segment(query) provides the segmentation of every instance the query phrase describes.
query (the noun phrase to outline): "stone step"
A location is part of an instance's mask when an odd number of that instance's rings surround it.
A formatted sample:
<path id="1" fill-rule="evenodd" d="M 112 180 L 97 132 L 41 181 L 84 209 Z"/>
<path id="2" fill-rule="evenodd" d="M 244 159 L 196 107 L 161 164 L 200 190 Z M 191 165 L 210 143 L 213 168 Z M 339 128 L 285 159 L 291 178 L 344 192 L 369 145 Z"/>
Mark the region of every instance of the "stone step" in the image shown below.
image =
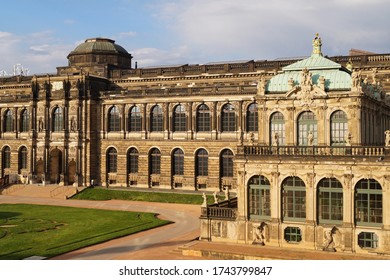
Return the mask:
<path id="1" fill-rule="evenodd" d="M 71 196 L 77 193 L 78 191 L 76 187 L 70 186 L 46 185 L 45 186 L 41 185 L 31 185 L 15 184 L 9 186 L 1 191 L 1 195 L 19 196 L 36 197 L 51 198 L 66 199 Z"/>

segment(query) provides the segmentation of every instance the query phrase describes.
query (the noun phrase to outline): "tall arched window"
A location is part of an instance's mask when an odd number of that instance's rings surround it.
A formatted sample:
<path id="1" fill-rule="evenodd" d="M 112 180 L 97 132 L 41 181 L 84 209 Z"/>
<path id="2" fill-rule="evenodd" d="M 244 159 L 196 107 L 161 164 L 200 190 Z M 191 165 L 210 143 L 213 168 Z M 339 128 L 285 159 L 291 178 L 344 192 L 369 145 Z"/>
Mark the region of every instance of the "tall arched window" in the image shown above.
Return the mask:
<path id="1" fill-rule="evenodd" d="M 108 149 L 107 154 L 107 172 L 110 173 L 116 173 L 117 171 L 117 150 L 114 148 L 112 147 Z"/>
<path id="2" fill-rule="evenodd" d="M 113 106 L 109 109 L 108 116 L 108 132 L 116 132 L 120 131 L 121 127 L 120 122 L 120 117 L 119 108 L 118 110 L 117 106 Z"/>
<path id="3" fill-rule="evenodd" d="M 172 170 L 173 175 L 184 175 L 184 153 L 181 149 L 177 148 L 179 149 L 175 149 L 172 155 Z"/>
<path id="4" fill-rule="evenodd" d="M 328 223 L 330 224 L 339 223 L 339 224 L 343 222 L 343 189 L 341 183 L 337 179 L 333 178 L 324 178 L 319 182 L 317 187 L 318 193 L 318 219 L 319 223 Z"/>
<path id="5" fill-rule="evenodd" d="M 163 126 L 163 113 L 162 109 L 159 105 L 155 105 L 152 109 L 150 115 L 150 131 L 153 132 L 158 132 L 163 131 L 164 127 Z"/>
<path id="6" fill-rule="evenodd" d="M 137 132 L 142 131 L 142 117 L 141 112 L 139 107 L 135 106 L 134 106 L 130 109 L 128 119 L 128 131 L 131 132 Z"/>
<path id="7" fill-rule="evenodd" d="M 266 219 L 270 218 L 271 214 L 270 182 L 266 177 L 258 175 L 251 178 L 248 183 L 248 188 L 249 218 L 252 219 L 262 219 L 266 218 Z"/>
<path id="8" fill-rule="evenodd" d="M 212 131 L 211 130 L 211 125 L 210 110 L 208 106 L 204 104 L 202 104 L 197 108 L 196 117 L 196 130 L 200 132 Z"/>
<path id="9" fill-rule="evenodd" d="M 160 174 L 161 172 L 161 154 L 159 150 L 160 149 L 154 148 L 150 151 L 149 158 L 150 170 L 150 174 Z"/>
<path id="10" fill-rule="evenodd" d="M 29 111 L 27 109 L 23 109 L 20 116 L 20 132 L 28 132 L 30 129 L 30 124 Z"/>
<path id="11" fill-rule="evenodd" d="M 55 132 L 62 132 L 63 130 L 63 113 L 62 108 L 58 107 L 57 107 L 53 110 L 52 117 L 52 131 Z"/>
<path id="12" fill-rule="evenodd" d="M 196 154 L 196 164 L 195 169 L 196 167 L 196 176 L 208 176 L 208 152 L 204 149 L 199 149 Z"/>
<path id="13" fill-rule="evenodd" d="M 253 103 L 248 106 L 246 116 L 246 124 L 247 128 L 246 131 L 251 132 L 257 132 L 258 130 L 258 107 L 256 103 Z"/>
<path id="14" fill-rule="evenodd" d="M 26 147 L 24 146 L 23 146 L 19 149 L 19 153 L 18 162 L 19 170 L 23 169 L 27 169 L 28 164 L 27 160 L 28 156 L 28 152 Z"/>
<path id="15" fill-rule="evenodd" d="M 227 104 L 226 104 L 222 107 L 221 118 L 221 131 L 224 132 L 232 132 L 236 131 L 236 122 L 235 109 L 233 105 L 229 103 Z"/>
<path id="16" fill-rule="evenodd" d="M 11 166 L 11 151 L 9 146 L 5 146 L 3 149 L 3 159 L 2 163 L 3 165 L 3 169 L 8 168 L 12 167 Z"/>
<path id="17" fill-rule="evenodd" d="M 220 161 L 220 167 L 221 177 L 233 177 L 233 159 L 234 157 L 232 151 L 228 149 L 226 149 L 221 152 Z"/>
<path id="18" fill-rule="evenodd" d="M 334 112 L 331 116 L 330 120 L 331 124 L 331 134 L 330 132 L 331 138 L 331 145 L 345 145 L 348 131 L 348 122 L 346 113 L 343 111 L 339 110 Z"/>
<path id="19" fill-rule="evenodd" d="M 4 115 L 4 132 L 13 132 L 14 130 L 14 118 L 12 110 L 8 109 L 6 111 Z"/>
<path id="20" fill-rule="evenodd" d="M 139 153 L 137 149 L 135 148 L 131 148 L 128 153 L 128 172 L 131 173 L 138 173 L 138 165 Z"/>
<path id="21" fill-rule="evenodd" d="M 279 140 L 278 141 L 278 145 L 282 145 L 281 146 L 285 145 L 285 122 L 283 114 L 279 112 L 276 112 L 271 115 L 270 122 L 270 142 L 271 144 L 275 142 L 275 139 Z M 275 135 L 276 136 L 278 137 L 276 139 Z"/>
<path id="22" fill-rule="evenodd" d="M 173 121 L 173 130 L 176 132 L 182 132 L 187 130 L 187 120 L 185 108 L 183 105 L 180 104 L 176 106 L 174 110 Z"/>
<path id="23" fill-rule="evenodd" d="M 356 184 L 355 191 L 355 220 L 357 225 L 370 225 L 372 226 L 381 225 L 383 220 L 383 211 L 382 192 L 382 188 L 380 184 L 376 180 L 372 179 L 362 179 Z"/>
<path id="24" fill-rule="evenodd" d="M 305 183 L 298 177 L 287 177 L 282 183 L 282 215 L 283 219 L 287 220 L 296 221 L 305 221 L 306 215 L 306 194 Z"/>
<path id="25" fill-rule="evenodd" d="M 314 113 L 310 111 L 308 111 L 300 114 L 298 118 L 298 145 L 303 146 L 312 145 L 316 145 L 317 143 L 317 121 Z"/>

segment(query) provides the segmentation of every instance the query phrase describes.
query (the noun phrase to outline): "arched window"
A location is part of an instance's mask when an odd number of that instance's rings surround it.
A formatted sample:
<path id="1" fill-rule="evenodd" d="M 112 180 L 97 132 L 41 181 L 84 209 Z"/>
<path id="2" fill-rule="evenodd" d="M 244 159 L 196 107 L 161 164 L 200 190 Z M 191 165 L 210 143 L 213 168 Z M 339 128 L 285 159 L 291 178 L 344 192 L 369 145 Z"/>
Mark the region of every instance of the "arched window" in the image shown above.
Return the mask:
<path id="1" fill-rule="evenodd" d="M 317 187 L 318 191 L 318 219 L 319 223 L 328 223 L 332 224 L 337 223 L 342 223 L 343 219 L 343 189 L 341 183 L 337 179 L 333 178 L 324 178 L 319 182 Z"/>
<path id="2" fill-rule="evenodd" d="M 234 158 L 232 151 L 228 149 L 226 149 L 221 152 L 220 161 L 220 167 L 221 177 L 233 177 L 233 156 Z"/>
<path id="3" fill-rule="evenodd" d="M 271 214 L 271 207 L 270 202 L 271 204 L 270 191 L 270 182 L 266 177 L 258 175 L 251 178 L 248 183 L 248 188 L 249 218 L 252 219 L 270 218 Z"/>
<path id="4" fill-rule="evenodd" d="M 19 170 L 23 169 L 27 169 L 28 164 L 27 160 L 28 156 L 28 152 L 26 147 L 24 146 L 19 149 L 19 153 L 18 162 Z"/>
<path id="5" fill-rule="evenodd" d="M 116 132 L 120 131 L 121 128 L 120 123 L 120 114 L 118 109 L 116 106 L 112 106 L 109 110 L 108 115 L 108 132 Z"/>
<path id="6" fill-rule="evenodd" d="M 172 167 L 173 175 L 184 175 L 184 152 L 180 149 L 175 149 L 172 156 Z"/>
<path id="7" fill-rule="evenodd" d="M 153 148 L 150 153 L 149 158 L 150 170 L 150 174 L 160 174 L 161 170 L 161 154 L 158 148 Z"/>
<path id="8" fill-rule="evenodd" d="M 23 109 L 20 116 L 20 132 L 28 132 L 30 129 L 30 124 L 29 111 L 27 109 Z"/>
<path id="9" fill-rule="evenodd" d="M 253 103 L 248 106 L 246 116 L 246 123 L 247 127 L 246 131 L 251 132 L 257 132 L 258 130 L 258 107 L 256 103 Z"/>
<path id="10" fill-rule="evenodd" d="M 236 122 L 235 109 L 233 105 L 229 103 L 227 104 L 226 104 L 222 107 L 221 118 L 221 131 L 224 132 L 232 132 L 236 131 Z"/>
<path id="11" fill-rule="evenodd" d="M 185 108 L 183 105 L 180 104 L 176 106 L 174 110 L 173 121 L 173 130 L 176 132 L 182 132 L 187 130 L 187 120 Z"/>
<path id="12" fill-rule="evenodd" d="M 3 160 L 2 165 L 3 163 L 3 169 L 8 168 L 12 167 L 11 166 L 11 151 L 9 146 L 5 146 L 3 149 Z"/>
<path id="13" fill-rule="evenodd" d="M 306 194 L 305 183 L 298 177 L 287 177 L 282 183 L 282 215 L 283 219 L 287 220 L 296 221 L 305 221 L 306 215 Z"/>
<path id="14" fill-rule="evenodd" d="M 378 226 L 382 224 L 383 211 L 382 192 L 382 188 L 380 184 L 376 180 L 372 179 L 362 179 L 356 184 L 355 191 L 355 220 L 357 225 L 378 225 Z"/>
<path id="15" fill-rule="evenodd" d="M 196 154 L 196 164 L 195 169 L 196 167 L 196 176 L 208 176 L 208 152 L 204 149 L 199 149 Z"/>
<path id="16" fill-rule="evenodd" d="M 4 132 L 13 132 L 14 130 L 14 118 L 12 110 L 8 109 L 6 111 L 4 115 Z"/>
<path id="17" fill-rule="evenodd" d="M 317 143 L 317 121 L 313 112 L 309 111 L 300 114 L 298 118 L 298 145 L 303 146 L 312 145 L 316 145 Z"/>
<path id="18" fill-rule="evenodd" d="M 131 173 L 138 173 L 138 165 L 139 153 L 137 149 L 135 148 L 131 148 L 128 153 L 128 172 Z"/>
<path id="19" fill-rule="evenodd" d="M 331 116 L 330 120 L 331 124 L 331 134 L 330 132 L 331 138 L 331 145 L 345 145 L 348 131 L 348 122 L 346 113 L 343 111 L 339 110 L 334 112 Z"/>
<path id="20" fill-rule="evenodd" d="M 130 109 L 128 119 L 128 131 L 131 132 L 137 132 L 142 131 L 142 117 L 141 112 L 139 107 L 135 106 L 134 106 Z"/>
<path id="21" fill-rule="evenodd" d="M 211 130 L 211 125 L 210 110 L 208 106 L 204 104 L 202 104 L 198 107 L 196 115 L 196 130 L 200 132 L 212 131 Z"/>
<path id="22" fill-rule="evenodd" d="M 110 173 L 116 173 L 117 171 L 117 150 L 114 148 L 112 147 L 108 149 L 107 154 L 107 172 Z"/>
<path id="23" fill-rule="evenodd" d="M 271 115 L 270 122 L 270 144 L 274 144 L 276 138 L 278 142 L 278 145 L 282 145 L 281 146 L 285 145 L 285 122 L 283 114 L 279 112 L 276 112 Z"/>
<path id="24" fill-rule="evenodd" d="M 155 105 L 152 109 L 150 115 L 150 131 L 153 132 L 158 132 L 163 131 L 163 113 L 162 109 L 159 105 Z"/>
<path id="25" fill-rule="evenodd" d="M 60 107 L 56 107 L 53 112 L 52 115 L 52 131 L 55 132 L 62 132 L 63 130 L 63 112 L 61 108 Z"/>

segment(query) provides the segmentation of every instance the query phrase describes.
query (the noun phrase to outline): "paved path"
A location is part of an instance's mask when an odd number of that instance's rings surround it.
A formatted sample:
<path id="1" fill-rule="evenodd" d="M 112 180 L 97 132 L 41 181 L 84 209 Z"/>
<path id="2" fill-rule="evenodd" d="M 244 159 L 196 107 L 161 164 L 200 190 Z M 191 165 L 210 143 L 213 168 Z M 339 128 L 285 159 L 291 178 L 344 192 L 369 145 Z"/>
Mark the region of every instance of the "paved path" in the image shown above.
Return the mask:
<path id="1" fill-rule="evenodd" d="M 31 204 L 54 205 L 75 207 L 130 211 L 150 212 L 159 214 L 159 218 L 175 222 L 169 225 L 146 231 L 81 249 L 58 256 L 52 259 L 75 259 L 79 260 L 83 259 L 94 260 L 123 259 L 194 259 L 194 257 L 187 257 L 175 251 L 176 248 L 193 240 L 199 236 L 199 224 L 200 206 L 196 205 L 171 204 L 159 203 L 109 200 L 111 201 L 105 201 L 64 200 L 45 198 L 0 195 L 0 203 L 22 203 Z"/>

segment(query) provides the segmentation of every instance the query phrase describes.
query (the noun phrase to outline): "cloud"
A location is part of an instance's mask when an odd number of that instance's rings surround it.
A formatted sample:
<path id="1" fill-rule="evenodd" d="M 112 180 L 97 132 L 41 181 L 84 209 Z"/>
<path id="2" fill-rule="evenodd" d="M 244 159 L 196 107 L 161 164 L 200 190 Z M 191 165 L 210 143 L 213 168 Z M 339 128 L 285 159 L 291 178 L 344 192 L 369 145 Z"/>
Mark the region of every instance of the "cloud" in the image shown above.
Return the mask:
<path id="1" fill-rule="evenodd" d="M 126 37 L 135 37 L 137 34 L 137 32 L 131 31 L 127 32 L 123 32 L 119 33 L 119 37 L 121 38 Z"/>
<path id="2" fill-rule="evenodd" d="M 166 50 L 155 48 L 145 48 L 135 49 L 129 52 L 133 55 L 135 61 L 137 61 L 138 67 L 143 68 L 141 67 L 156 66 L 166 65 L 181 64 L 186 64 L 186 57 L 188 57 L 188 46 L 179 46 L 173 49 Z"/>
<path id="3" fill-rule="evenodd" d="M 358 46 L 364 49 L 382 52 L 388 51 L 387 47 L 390 43 L 387 28 L 390 24 L 390 18 L 386 15 L 390 7 L 390 2 L 383 0 L 374 0 L 376 4 L 363 0 L 330 1 L 282 0 L 267 1 L 261 0 L 244 0 L 240 1 L 232 0 L 181 0 L 183 1 L 167 2 L 154 6 L 155 16 L 161 20 L 171 32 L 176 44 L 190 46 L 190 54 L 201 59 L 208 60 L 210 56 L 215 60 L 246 59 L 269 59 L 281 57 L 302 56 L 311 54 L 311 41 L 317 31 L 323 39 L 325 55 L 346 55 L 349 49 Z"/>

